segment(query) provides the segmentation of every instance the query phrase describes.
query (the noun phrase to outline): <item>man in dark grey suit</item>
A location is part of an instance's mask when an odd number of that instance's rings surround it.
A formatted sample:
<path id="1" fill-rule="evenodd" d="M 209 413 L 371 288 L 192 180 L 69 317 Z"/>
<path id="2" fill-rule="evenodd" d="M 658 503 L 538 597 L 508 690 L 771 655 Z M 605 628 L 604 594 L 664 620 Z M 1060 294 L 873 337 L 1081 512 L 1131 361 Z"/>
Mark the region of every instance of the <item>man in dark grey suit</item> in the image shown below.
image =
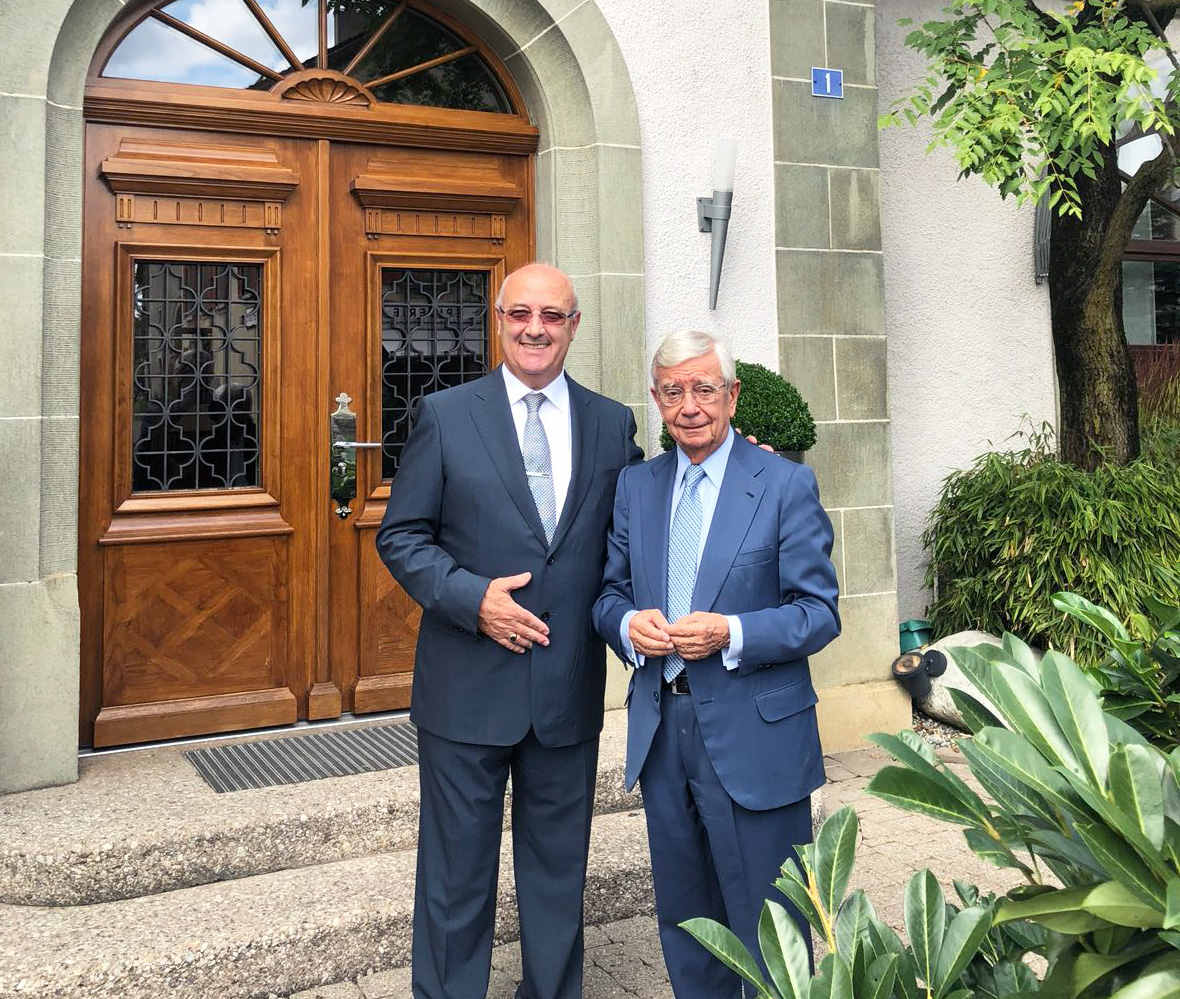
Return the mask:
<path id="1" fill-rule="evenodd" d="M 556 268 L 533 263 L 507 276 L 496 303 L 504 364 L 482 379 L 423 398 L 394 482 L 376 546 L 394 577 L 422 607 L 410 712 L 419 732 L 421 804 L 412 958 L 414 999 L 484 999 L 488 986 L 505 784 L 512 773 L 512 828 L 523 968 L 517 999 L 579 999 L 582 985 L 582 903 L 605 684 L 605 648 L 591 626 L 589 610 L 600 589 L 615 485 L 620 469 L 641 459 L 634 417 L 627 408 L 581 387 L 562 372 L 580 317 L 572 283 Z"/>

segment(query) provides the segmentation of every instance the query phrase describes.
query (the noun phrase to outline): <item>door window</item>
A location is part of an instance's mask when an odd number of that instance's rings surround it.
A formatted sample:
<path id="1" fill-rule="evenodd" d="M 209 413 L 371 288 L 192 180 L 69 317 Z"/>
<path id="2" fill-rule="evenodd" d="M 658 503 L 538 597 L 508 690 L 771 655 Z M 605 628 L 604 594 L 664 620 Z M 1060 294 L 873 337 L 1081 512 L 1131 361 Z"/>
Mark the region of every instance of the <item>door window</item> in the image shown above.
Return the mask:
<path id="1" fill-rule="evenodd" d="M 132 490 L 143 494 L 182 490 L 253 488 L 259 487 L 259 435 L 260 431 L 262 264 L 162 261 L 138 261 L 133 264 Z"/>
<path id="2" fill-rule="evenodd" d="M 488 273 L 483 271 L 381 268 L 381 292 L 382 476 L 392 479 L 409 430 L 414 406 L 424 395 L 480 377 L 488 371 L 487 339 L 489 326 Z"/>

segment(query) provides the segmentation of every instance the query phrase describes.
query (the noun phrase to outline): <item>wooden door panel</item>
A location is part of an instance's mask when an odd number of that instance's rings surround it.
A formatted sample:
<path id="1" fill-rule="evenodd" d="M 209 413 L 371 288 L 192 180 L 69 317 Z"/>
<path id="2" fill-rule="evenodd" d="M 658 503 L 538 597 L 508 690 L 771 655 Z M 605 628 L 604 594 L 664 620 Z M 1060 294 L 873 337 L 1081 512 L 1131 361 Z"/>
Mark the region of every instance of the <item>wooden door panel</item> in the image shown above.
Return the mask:
<path id="1" fill-rule="evenodd" d="M 352 398 L 359 440 L 384 443 L 384 450 L 360 451 L 357 462 L 357 495 L 349 519 L 334 519 L 330 527 L 330 676 L 346 707 L 359 713 L 404 708 L 409 702 L 420 608 L 394 582 L 375 551 L 374 538 L 389 495 L 388 471 L 408 424 L 383 414 L 383 372 L 387 351 L 382 338 L 383 272 L 472 273 L 485 278 L 484 371 L 500 361 L 489 308 L 506 272 L 532 258 L 534 247 L 531 232 L 531 161 L 522 157 L 342 145 L 333 147 L 331 176 L 332 258 L 332 393 L 345 392 Z M 415 400 L 405 397 L 398 406 L 407 411 Z M 453 366 L 442 377 L 456 377 Z M 423 342 L 416 349 L 429 353 Z"/>
<path id="2" fill-rule="evenodd" d="M 368 610 L 361 617 L 358 675 L 354 690 L 354 710 L 359 713 L 409 708 L 415 650 L 421 611 L 419 607 L 392 578 L 377 553 L 374 542 L 375 524 L 359 524 L 355 536 L 358 548 L 358 584 L 357 605 Z"/>
<path id="3" fill-rule="evenodd" d="M 302 182 L 315 176 L 310 143 L 92 125 L 87 132 L 87 157 L 82 412 L 95 431 L 83 427 L 79 564 L 83 627 L 83 743 L 106 745 L 294 722 L 308 687 L 309 644 L 294 623 L 314 616 L 315 587 L 306 583 L 312 499 L 290 456 L 314 450 L 307 413 L 284 400 L 306 393 L 308 374 L 297 360 L 309 328 L 314 331 L 315 282 L 311 201 Z"/>
<path id="4" fill-rule="evenodd" d="M 106 549 L 106 577 L 112 581 L 106 592 L 104 684 L 104 703 L 115 706 L 266 689 L 286 685 L 287 665 L 284 584 L 287 568 L 287 539 L 262 538 L 233 541 L 197 541 L 113 546 Z"/>

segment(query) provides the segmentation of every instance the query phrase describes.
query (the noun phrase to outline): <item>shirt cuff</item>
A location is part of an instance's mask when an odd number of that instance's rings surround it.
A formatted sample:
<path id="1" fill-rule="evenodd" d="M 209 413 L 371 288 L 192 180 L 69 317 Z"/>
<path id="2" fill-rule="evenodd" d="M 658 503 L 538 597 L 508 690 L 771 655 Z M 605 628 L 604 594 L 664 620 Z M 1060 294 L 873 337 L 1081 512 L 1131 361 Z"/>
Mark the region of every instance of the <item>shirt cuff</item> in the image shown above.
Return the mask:
<path id="1" fill-rule="evenodd" d="M 729 628 L 729 646 L 722 650 L 722 662 L 727 670 L 736 670 L 740 664 L 743 647 L 743 633 L 740 618 L 736 615 L 725 615 Z"/>
<path id="2" fill-rule="evenodd" d="M 636 652 L 629 637 L 629 626 L 632 619 L 639 611 L 633 610 L 625 613 L 620 626 L 620 641 L 625 654 L 625 661 L 634 668 L 639 668 L 644 664 L 645 658 L 642 654 Z"/>

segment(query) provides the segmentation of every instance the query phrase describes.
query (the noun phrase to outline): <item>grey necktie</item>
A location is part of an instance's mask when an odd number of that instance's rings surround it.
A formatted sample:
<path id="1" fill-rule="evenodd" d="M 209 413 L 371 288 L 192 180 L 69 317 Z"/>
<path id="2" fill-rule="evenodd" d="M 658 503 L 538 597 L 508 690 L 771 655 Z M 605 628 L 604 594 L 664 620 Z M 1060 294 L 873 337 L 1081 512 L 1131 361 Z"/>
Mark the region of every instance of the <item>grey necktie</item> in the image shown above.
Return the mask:
<path id="1" fill-rule="evenodd" d="M 691 601 L 698 568 L 698 556 L 703 516 L 698 487 L 704 476 L 704 469 L 699 465 L 690 465 L 685 473 L 683 490 L 673 516 L 670 531 L 668 556 L 667 619 L 671 624 L 691 612 Z M 685 661 L 678 653 L 673 652 L 664 657 L 663 678 L 669 682 L 685 669 Z"/>
<path id="2" fill-rule="evenodd" d="M 530 489 L 545 532 L 547 543 L 551 543 L 556 527 L 556 505 L 549 443 L 537 411 L 545 399 L 544 393 L 534 392 L 523 397 L 528 411 L 523 436 L 523 459 Z"/>

